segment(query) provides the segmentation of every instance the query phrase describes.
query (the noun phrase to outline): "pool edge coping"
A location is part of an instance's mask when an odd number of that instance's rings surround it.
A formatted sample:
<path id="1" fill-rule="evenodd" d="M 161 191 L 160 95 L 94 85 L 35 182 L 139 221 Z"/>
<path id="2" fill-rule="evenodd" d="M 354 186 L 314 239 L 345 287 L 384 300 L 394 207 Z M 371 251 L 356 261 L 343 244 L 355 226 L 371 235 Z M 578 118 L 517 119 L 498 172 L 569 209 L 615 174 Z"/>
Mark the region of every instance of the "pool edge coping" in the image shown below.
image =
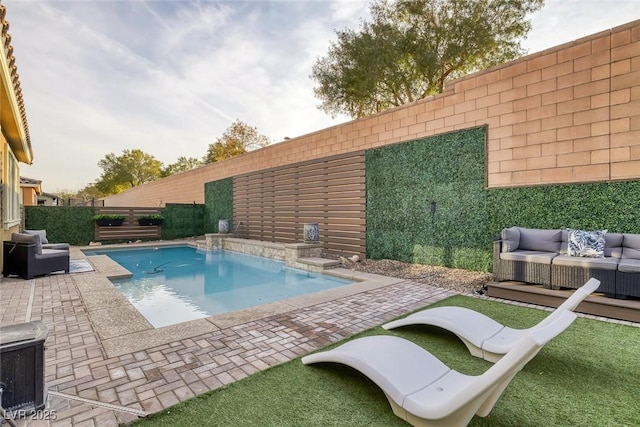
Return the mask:
<path id="1" fill-rule="evenodd" d="M 71 274 L 86 308 L 91 322 L 99 336 L 105 352 L 108 358 L 116 357 L 155 347 L 221 329 L 259 320 L 361 293 L 398 283 L 405 280 L 342 268 L 327 269 L 321 273 L 355 281 L 353 283 L 311 294 L 291 298 L 236 311 L 229 312 L 158 328 L 153 327 L 149 322 L 126 298 L 118 298 L 113 291 L 122 295 L 109 279 L 123 277 L 123 271 L 131 275 L 127 270 L 106 256 L 100 260 L 92 260 L 93 256 L 84 255 L 84 250 L 101 250 L 106 248 L 99 246 L 84 246 L 71 248 L 71 259 L 87 259 L 96 269 L 92 272 Z M 197 246 L 193 241 L 172 241 L 135 244 L 109 245 L 108 249 L 118 249 L 163 246 Z M 107 307 L 92 305 L 90 301 L 107 301 Z"/>

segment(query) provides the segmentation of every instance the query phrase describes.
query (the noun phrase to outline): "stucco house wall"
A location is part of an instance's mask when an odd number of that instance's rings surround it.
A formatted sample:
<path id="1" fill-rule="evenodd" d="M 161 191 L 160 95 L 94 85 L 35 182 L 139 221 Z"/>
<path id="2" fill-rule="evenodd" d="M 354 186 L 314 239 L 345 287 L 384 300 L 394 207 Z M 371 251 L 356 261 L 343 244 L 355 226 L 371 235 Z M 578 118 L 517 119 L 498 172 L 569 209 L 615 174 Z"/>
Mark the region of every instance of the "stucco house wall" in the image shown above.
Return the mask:
<path id="1" fill-rule="evenodd" d="M 167 203 L 204 203 L 204 183 L 235 175 L 318 158 L 407 141 L 459 129 L 488 124 L 487 159 L 487 188 L 640 179 L 640 24 L 639 20 L 534 54 L 448 83 L 445 93 L 377 114 L 295 138 L 227 160 L 153 182 L 104 199 L 106 206 L 163 206 Z"/>
<path id="2" fill-rule="evenodd" d="M 23 98 L 9 29 L 9 24 L 6 19 L 6 7 L 0 3 L 0 185 L 0 240 L 9 240 L 12 232 L 19 231 L 21 219 L 20 205 L 22 201 L 19 172 L 19 163 L 31 164 L 33 157 L 33 152 L 29 135 Z M 0 271 L 3 263 L 2 245 L 0 246 Z"/>
<path id="3" fill-rule="evenodd" d="M 41 186 L 41 182 L 42 181 L 24 177 L 20 177 L 20 184 L 22 196 L 21 199 L 21 204 L 24 206 L 36 206 L 38 203 L 38 196 L 42 193 Z"/>

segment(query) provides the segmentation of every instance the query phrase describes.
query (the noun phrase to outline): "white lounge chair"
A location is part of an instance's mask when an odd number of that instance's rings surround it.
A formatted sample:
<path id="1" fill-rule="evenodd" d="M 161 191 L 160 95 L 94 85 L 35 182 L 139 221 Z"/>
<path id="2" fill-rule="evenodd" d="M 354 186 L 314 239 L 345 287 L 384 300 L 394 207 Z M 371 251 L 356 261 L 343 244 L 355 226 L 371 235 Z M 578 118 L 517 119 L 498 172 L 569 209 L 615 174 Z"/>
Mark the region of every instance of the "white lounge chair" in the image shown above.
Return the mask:
<path id="1" fill-rule="evenodd" d="M 421 324 L 435 326 L 451 331 L 461 339 L 467 347 L 472 355 L 493 362 L 499 360 L 515 343 L 523 334 L 546 325 L 564 311 L 573 311 L 584 299 L 598 288 L 601 282 L 592 277 L 588 282 L 578 289 L 548 316 L 533 327 L 526 329 L 513 329 L 503 325 L 481 313 L 466 308 L 453 306 L 432 308 L 423 310 L 401 319 L 383 325 L 382 327 L 387 330 L 404 326 Z"/>
<path id="2" fill-rule="evenodd" d="M 475 414 L 481 417 L 487 416 L 513 377 L 536 355 L 543 345 L 563 331 L 575 320 L 576 314 L 565 310 L 544 327 L 525 333 L 505 356 L 480 376 L 468 376 L 451 369 L 423 348 L 402 338 L 393 336 L 373 336 L 356 339 L 334 349 L 302 357 L 303 364 L 333 362 L 345 364 L 363 373 L 382 389 L 390 403 L 394 414 L 415 426 L 449 427 L 454 426 L 466 426 Z"/>

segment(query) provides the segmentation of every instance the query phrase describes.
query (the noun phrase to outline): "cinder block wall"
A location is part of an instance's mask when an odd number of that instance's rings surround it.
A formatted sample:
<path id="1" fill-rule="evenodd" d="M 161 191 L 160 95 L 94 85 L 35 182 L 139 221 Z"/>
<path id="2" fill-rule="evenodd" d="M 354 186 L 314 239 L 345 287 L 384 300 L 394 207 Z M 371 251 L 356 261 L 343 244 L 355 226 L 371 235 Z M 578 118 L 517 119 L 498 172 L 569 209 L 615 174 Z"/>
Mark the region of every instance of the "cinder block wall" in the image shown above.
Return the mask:
<path id="1" fill-rule="evenodd" d="M 487 159 L 487 188 L 640 179 L 640 20 L 625 25 L 568 43 L 450 82 L 443 94 L 357 120 L 289 140 L 225 161 L 209 165 L 178 175 L 158 180 L 105 199 L 105 206 L 163 206 L 167 203 L 204 203 L 204 183 L 240 174 L 333 155 L 412 140 L 445 132 L 488 124 Z"/>

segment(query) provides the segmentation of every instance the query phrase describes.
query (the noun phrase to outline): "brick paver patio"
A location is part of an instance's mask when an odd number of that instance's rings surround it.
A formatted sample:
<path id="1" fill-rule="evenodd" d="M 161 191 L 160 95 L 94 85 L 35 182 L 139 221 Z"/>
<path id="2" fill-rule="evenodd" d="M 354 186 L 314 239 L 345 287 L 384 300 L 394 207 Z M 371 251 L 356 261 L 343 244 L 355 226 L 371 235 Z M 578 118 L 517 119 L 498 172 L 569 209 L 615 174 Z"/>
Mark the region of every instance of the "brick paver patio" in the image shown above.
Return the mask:
<path id="1" fill-rule="evenodd" d="M 116 333 L 123 323 L 104 315 L 99 298 L 105 298 L 103 305 L 112 306 L 117 303 L 112 294 L 104 291 L 105 271 L 114 268 L 106 263 L 95 273 L 60 274 L 28 280 L 17 278 L 2 278 L 0 285 L 0 325 L 5 325 L 40 320 L 49 327 L 45 353 L 46 386 L 48 390 L 47 406 L 40 416 L 51 416 L 49 420 L 22 419 L 17 421 L 18 426 L 117 426 L 159 411 L 195 396 L 294 358 L 455 294 L 451 291 L 405 280 L 362 274 L 362 279 L 371 281 L 360 283 L 354 293 L 339 291 L 330 299 L 311 296 L 309 305 L 276 314 L 257 315 L 251 320 L 236 322 L 244 316 L 227 319 L 216 317 L 208 318 L 210 328 L 202 334 L 202 323 L 191 322 L 171 331 L 150 330 L 133 333 L 125 328 L 120 338 L 144 349 L 136 351 L 114 351 L 113 341 L 99 337 Z M 640 324 L 585 315 L 580 316 L 640 327 Z M 161 345 L 145 345 L 139 342 L 145 335 L 148 342 L 163 341 Z M 82 254 L 73 247 L 72 255 Z M 116 307 L 111 314 L 121 313 Z"/>
<path id="2" fill-rule="evenodd" d="M 55 415 L 55 420 L 20 420 L 17 425 L 42 426 L 114 426 L 132 421 L 141 416 L 159 411 L 200 394 L 245 377 L 253 373 L 284 362 L 389 320 L 399 315 L 453 295 L 454 292 L 408 281 L 404 281 L 315 305 L 217 330 L 189 338 L 179 339 L 144 350 L 109 358 L 104 348 L 76 283 L 86 273 L 53 275 L 29 280 L 3 278 L 0 287 L 2 301 L 0 320 L 1 325 L 41 320 L 50 328 L 46 343 L 46 384 L 49 394 L 46 410 Z"/>

